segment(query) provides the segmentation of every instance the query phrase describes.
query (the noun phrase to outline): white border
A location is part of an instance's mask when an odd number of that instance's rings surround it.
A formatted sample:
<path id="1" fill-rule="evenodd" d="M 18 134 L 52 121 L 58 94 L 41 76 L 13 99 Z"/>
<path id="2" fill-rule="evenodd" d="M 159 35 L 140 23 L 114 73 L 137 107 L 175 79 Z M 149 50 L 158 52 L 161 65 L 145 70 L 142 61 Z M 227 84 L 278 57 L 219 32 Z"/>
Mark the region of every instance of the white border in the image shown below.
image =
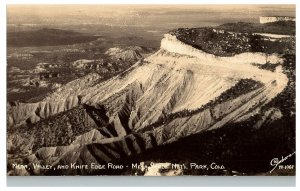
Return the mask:
<path id="1" fill-rule="evenodd" d="M 4 0 L 5 4 L 296 4 L 297 0 L 243 0 L 245 1 L 233 0 L 228 1 L 226 0 L 204 0 L 200 1 L 194 0 L 142 0 L 90 0 L 81 1 L 77 0 L 45 0 L 41 1 L 37 0 Z"/>

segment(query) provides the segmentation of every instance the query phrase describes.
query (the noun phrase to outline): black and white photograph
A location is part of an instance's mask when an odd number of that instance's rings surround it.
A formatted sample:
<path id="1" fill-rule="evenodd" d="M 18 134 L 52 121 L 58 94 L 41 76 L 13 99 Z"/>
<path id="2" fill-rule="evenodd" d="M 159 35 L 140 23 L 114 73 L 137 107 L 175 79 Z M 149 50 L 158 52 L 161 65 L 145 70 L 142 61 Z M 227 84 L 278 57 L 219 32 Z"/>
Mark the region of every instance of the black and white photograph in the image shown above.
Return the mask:
<path id="1" fill-rule="evenodd" d="M 296 4 L 97 4 L 7 4 L 6 44 L 7 51 L 6 60 L 6 155 L 7 163 L 6 176 L 193 176 L 295 176 L 296 170 Z"/>

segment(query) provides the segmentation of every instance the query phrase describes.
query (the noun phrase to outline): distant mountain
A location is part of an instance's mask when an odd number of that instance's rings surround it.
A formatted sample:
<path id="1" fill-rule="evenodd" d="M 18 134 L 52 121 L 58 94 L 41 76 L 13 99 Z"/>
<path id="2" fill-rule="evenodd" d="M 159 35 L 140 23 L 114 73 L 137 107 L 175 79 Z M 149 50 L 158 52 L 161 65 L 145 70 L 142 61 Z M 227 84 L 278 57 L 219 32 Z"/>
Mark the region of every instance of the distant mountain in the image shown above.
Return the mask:
<path id="1" fill-rule="evenodd" d="M 10 47 L 15 47 L 36 46 L 46 46 L 67 45 L 72 44 L 89 42 L 97 39 L 98 37 L 96 36 L 88 35 L 76 32 L 66 30 L 54 29 L 44 28 L 44 29 L 29 31 L 8 32 L 7 35 L 7 46 Z"/>
<path id="2" fill-rule="evenodd" d="M 112 59 L 124 61 L 137 61 L 143 57 L 143 55 L 148 54 L 152 51 L 152 49 L 138 46 L 129 46 L 131 47 L 122 48 L 118 47 L 110 48 L 104 53 L 108 55 L 112 58 Z"/>

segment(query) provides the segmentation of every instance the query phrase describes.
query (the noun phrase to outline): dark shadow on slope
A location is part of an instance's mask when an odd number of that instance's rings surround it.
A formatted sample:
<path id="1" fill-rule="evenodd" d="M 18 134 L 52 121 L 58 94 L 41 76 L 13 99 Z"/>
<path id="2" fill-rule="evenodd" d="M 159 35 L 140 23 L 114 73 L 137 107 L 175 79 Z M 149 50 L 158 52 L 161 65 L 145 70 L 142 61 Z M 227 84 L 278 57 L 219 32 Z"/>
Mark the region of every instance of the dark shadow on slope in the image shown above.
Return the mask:
<path id="1" fill-rule="evenodd" d="M 205 164 L 209 165 L 214 162 L 225 166 L 226 171 L 236 171 L 250 175 L 269 172 L 272 168 L 269 162 L 274 158 L 281 158 L 281 156 L 287 156 L 295 151 L 295 118 L 283 119 L 275 121 L 270 124 L 265 124 L 258 130 L 252 128 L 256 120 L 257 116 L 245 122 L 225 125 L 227 126 L 220 129 L 201 133 L 202 134 L 193 135 L 183 138 L 174 143 L 154 148 L 141 154 L 121 159 L 128 162 L 124 163 L 130 165 L 133 163 L 138 163 L 142 161 L 151 162 L 168 162 L 188 165 L 191 163 Z M 186 169 L 183 174 L 194 175 L 226 175 L 223 170 L 204 170 Z M 294 156 L 282 164 L 295 164 L 295 158 Z M 285 171 L 281 171 L 282 175 L 286 175 Z M 128 174 L 128 171 L 123 172 Z M 122 162 L 120 160 L 116 162 Z"/>
<path id="2" fill-rule="evenodd" d="M 216 105 L 229 100 L 232 100 L 243 94 L 245 94 L 257 89 L 263 86 L 263 84 L 257 81 L 250 79 L 241 79 L 231 88 L 225 91 L 218 97 L 213 100 L 202 106 L 198 109 L 194 110 L 185 110 L 174 113 L 172 113 L 163 118 L 161 118 L 156 122 L 142 129 L 138 132 L 144 132 L 149 131 L 164 124 L 168 123 L 177 118 L 185 117 L 197 114 L 198 113 L 202 112 L 207 109 L 212 108 Z"/>
<path id="3" fill-rule="evenodd" d="M 83 104 L 83 106 L 88 115 L 93 119 L 96 124 L 98 128 L 97 128 L 101 133 L 102 134 L 107 137 L 111 137 L 116 135 L 118 134 L 114 131 L 111 132 L 111 128 L 103 128 L 106 127 L 110 124 L 108 124 L 109 119 L 105 114 L 106 112 L 104 106 L 100 105 L 96 106 L 98 107 L 96 108 L 92 106 L 86 105 L 88 104 Z"/>

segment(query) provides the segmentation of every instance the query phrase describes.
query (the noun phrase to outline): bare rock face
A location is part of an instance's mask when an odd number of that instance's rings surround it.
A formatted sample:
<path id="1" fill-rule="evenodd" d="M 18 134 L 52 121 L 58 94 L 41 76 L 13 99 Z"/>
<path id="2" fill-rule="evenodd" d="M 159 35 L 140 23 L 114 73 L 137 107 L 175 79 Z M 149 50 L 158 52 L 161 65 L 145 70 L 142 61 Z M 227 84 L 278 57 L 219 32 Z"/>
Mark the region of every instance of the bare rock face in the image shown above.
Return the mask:
<path id="1" fill-rule="evenodd" d="M 54 165 L 75 163 L 79 164 L 104 163 L 139 154 L 152 148 L 174 142 L 182 138 L 202 132 L 220 128 L 227 124 L 232 122 L 245 120 L 259 111 L 261 107 L 269 102 L 286 87 L 288 80 L 285 74 L 278 70 L 274 72 L 257 68 L 254 64 L 263 65 L 268 62 L 280 64 L 283 60 L 276 55 L 269 55 L 261 53 L 244 53 L 229 57 L 221 57 L 206 53 L 181 42 L 174 36 L 167 34 L 161 43 L 161 49 L 154 54 L 137 63 L 125 72 L 103 82 L 99 82 L 100 76 L 96 74 L 91 74 L 71 82 L 61 87 L 42 101 L 37 103 L 20 103 L 8 106 L 8 125 L 13 129 L 8 134 L 8 150 L 12 155 L 19 146 L 28 153 L 22 153 L 18 160 L 26 161 L 30 165 L 34 163 L 50 163 Z M 68 174 L 94 174 L 96 171 L 80 169 L 76 171 L 69 170 L 52 172 L 52 170 L 25 172 L 10 171 L 11 174 L 45 174 L 49 173 Z M 107 54 L 123 59 L 130 57 L 134 59 L 140 58 L 138 53 L 126 50 L 113 49 L 108 51 Z M 280 117 L 280 111 L 274 109 L 267 112 L 265 116 L 270 116 L 274 119 Z M 10 164 L 17 159 L 9 159 Z M 26 136 L 21 135 L 28 130 Z M 42 136 L 46 140 L 39 140 Z"/>

